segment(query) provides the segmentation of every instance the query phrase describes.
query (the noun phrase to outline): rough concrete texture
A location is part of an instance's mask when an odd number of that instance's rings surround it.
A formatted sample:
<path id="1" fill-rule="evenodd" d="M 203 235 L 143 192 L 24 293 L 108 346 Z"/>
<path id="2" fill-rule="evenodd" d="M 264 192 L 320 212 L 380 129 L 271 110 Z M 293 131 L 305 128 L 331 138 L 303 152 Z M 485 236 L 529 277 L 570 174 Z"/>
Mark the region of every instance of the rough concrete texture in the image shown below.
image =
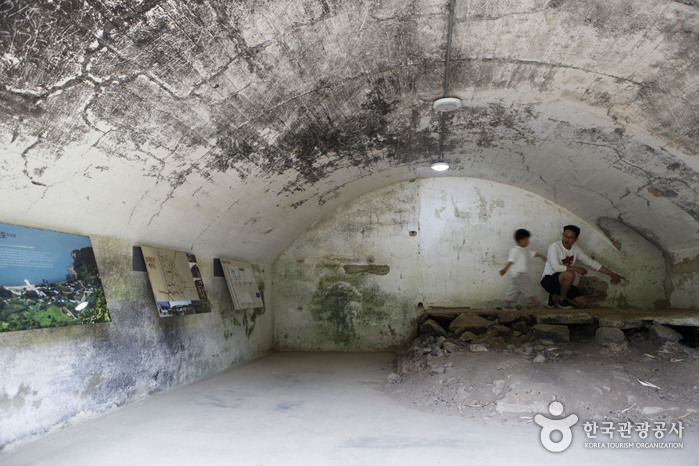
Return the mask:
<path id="1" fill-rule="evenodd" d="M 70 230 L 76 218 L 91 220 L 80 232 L 137 239 L 215 254 L 244 246 L 245 258 L 271 263 L 305 227 L 342 203 L 384 185 L 416 177 L 432 176 L 427 163 L 438 154 L 439 117 L 432 109 L 433 100 L 443 95 L 448 1 L 293 0 L 188 2 L 181 0 L 114 3 L 59 1 L 7 2 L 0 21 L 0 139 L 2 148 L 3 198 L 0 214 L 4 221 Z M 695 2 L 606 0 L 582 2 L 461 0 L 456 3 L 448 94 L 462 98 L 465 106 L 445 119 L 444 156 L 454 164 L 453 175 L 479 177 L 521 187 L 567 209 L 592 224 L 613 217 L 650 240 L 674 264 L 697 258 L 697 195 L 699 11 Z"/>
<path id="2" fill-rule="evenodd" d="M 620 229 L 616 237 L 624 239 L 620 250 L 594 226 L 542 198 L 514 187 L 476 179 L 451 177 L 409 181 L 392 185 L 349 202 L 305 231 L 280 257 L 274 265 L 275 301 L 275 342 L 282 349 L 348 349 L 389 347 L 408 339 L 413 329 L 409 322 L 417 316 L 419 305 L 482 308 L 493 308 L 501 303 L 510 280 L 496 273 L 506 262 L 509 249 L 514 245 L 513 234 L 517 228 L 528 228 L 532 233 L 530 249 L 544 253 L 551 242 L 559 240 L 563 224 L 574 223 L 582 228 L 579 245 L 597 260 L 628 278 L 620 285 L 611 285 L 607 277 L 592 271 L 586 276 L 607 284 L 606 293 L 595 300 L 595 305 L 615 307 L 619 305 L 652 309 L 657 301 L 667 299 L 664 287 L 664 258 L 654 249 L 639 248 L 632 250 L 635 235 Z M 391 267 L 386 276 L 368 273 L 348 274 L 343 268 L 348 265 L 371 262 Z M 543 261 L 537 260 L 530 271 L 535 291 L 543 301 L 546 295 L 537 283 L 543 270 Z"/>
<path id="3" fill-rule="evenodd" d="M 608 346 L 612 344 L 621 344 L 627 341 L 624 333 L 621 329 L 613 327 L 600 327 L 596 330 L 595 337 L 596 341 L 600 344 L 604 346 Z"/>
<path id="4" fill-rule="evenodd" d="M 477 315 L 464 313 L 455 318 L 449 325 L 449 329 L 458 337 L 466 331 L 478 334 L 484 333 L 489 328 L 494 325 L 494 322 L 486 319 Z"/>
<path id="5" fill-rule="evenodd" d="M 444 155 L 452 164 L 453 184 L 446 189 L 438 181 L 414 191 L 396 183 L 432 177 L 428 164 L 439 152 L 440 119 L 431 105 L 443 92 L 448 13 L 447 0 L 258 0 L 190 2 L 182 0 L 109 2 L 45 0 L 32 2 L 4 2 L 0 8 L 0 221 L 112 239 L 120 251 L 101 256 L 116 315 L 113 324 L 1 336 L 13 375 L 0 398 L 12 410 L 41 410 L 21 421 L 46 427 L 78 415 L 95 389 L 109 392 L 94 410 L 168 385 L 170 380 L 187 380 L 256 353 L 252 324 L 273 318 L 250 313 L 225 321 L 226 313 L 169 323 L 135 317 L 152 304 L 143 277 L 127 272 L 128 244 L 152 244 L 194 251 L 201 257 L 235 257 L 263 264 L 273 264 L 301 233 L 310 228 L 280 259 L 275 277 L 283 288 L 273 299 L 283 304 L 275 336 L 281 346 L 343 349 L 389 347 L 407 336 L 418 303 L 491 304 L 504 292 L 505 281 L 490 273 L 503 263 L 512 230 L 536 218 L 534 245 L 542 248 L 571 217 L 584 228 L 583 244 L 630 279 L 624 287 L 605 287 L 599 276 L 585 284 L 600 305 L 699 309 L 698 175 L 699 167 L 699 6 L 696 1 L 647 0 L 527 1 L 457 0 L 448 93 L 461 98 L 465 105 L 444 119 Z M 360 196 L 389 195 L 392 211 L 379 199 L 359 216 L 322 231 L 311 225 Z M 89 395 L 81 405 L 73 393 L 51 403 L 38 400 L 52 375 L 63 384 L 59 368 L 79 372 L 81 383 L 70 379 L 64 389 Z M 220 336 L 205 344 L 195 332 L 230 330 L 241 341 L 222 353 Z M 129 374 L 124 363 L 145 360 L 154 351 L 167 367 Z M 33 361 L 46 370 L 41 388 L 21 383 Z M 331 244 L 320 234 L 321 251 L 307 251 L 302 243 L 320 231 L 337 235 Z M 347 275 L 343 265 L 391 267 L 384 276 L 367 271 Z M 223 279 L 212 279 L 217 307 L 229 306 Z M 103 354 L 102 347 L 111 355 L 102 369 L 75 354 Z M 178 350 L 173 361 L 163 355 L 191 343 L 201 351 Z"/>
<path id="6" fill-rule="evenodd" d="M 682 339 L 682 335 L 676 331 L 668 327 L 661 324 L 653 324 L 649 329 L 649 333 L 652 337 L 662 341 L 666 341 L 677 342 Z"/>
<path id="7" fill-rule="evenodd" d="M 146 272 L 132 272 L 131 244 L 107 238 L 91 237 L 111 316 L 113 322 L 71 327 L 0 333 L 0 414 L 0 447 L 43 434 L 58 426 L 70 425 L 111 409 L 220 371 L 239 361 L 248 360 L 269 351 L 272 345 L 272 310 L 235 311 L 224 279 L 213 277 L 212 268 L 213 258 L 199 255 L 198 260 L 212 308 L 212 313 L 168 318 L 159 318 Z M 258 279 L 264 290 L 269 291 L 264 285 L 270 282 L 270 267 L 257 266 Z"/>

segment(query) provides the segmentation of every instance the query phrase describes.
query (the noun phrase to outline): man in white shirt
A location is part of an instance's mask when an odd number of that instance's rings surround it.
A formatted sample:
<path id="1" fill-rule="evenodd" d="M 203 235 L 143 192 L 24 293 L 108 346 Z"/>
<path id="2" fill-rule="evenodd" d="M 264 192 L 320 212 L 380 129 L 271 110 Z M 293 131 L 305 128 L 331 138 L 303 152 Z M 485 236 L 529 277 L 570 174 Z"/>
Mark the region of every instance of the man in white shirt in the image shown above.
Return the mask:
<path id="1" fill-rule="evenodd" d="M 610 276 L 612 283 L 618 283 L 625 278 L 608 269 L 587 255 L 575 244 L 580 234 L 580 228 L 574 225 L 566 225 L 563 229 L 562 240 L 551 244 L 548 249 L 546 262 L 541 281 L 541 285 L 549 294 L 547 307 L 558 307 L 564 309 L 587 307 L 587 300 L 580 290 L 574 285 L 576 273 L 582 276 L 587 275 L 587 269 L 574 265 L 577 260 L 600 272 Z"/>

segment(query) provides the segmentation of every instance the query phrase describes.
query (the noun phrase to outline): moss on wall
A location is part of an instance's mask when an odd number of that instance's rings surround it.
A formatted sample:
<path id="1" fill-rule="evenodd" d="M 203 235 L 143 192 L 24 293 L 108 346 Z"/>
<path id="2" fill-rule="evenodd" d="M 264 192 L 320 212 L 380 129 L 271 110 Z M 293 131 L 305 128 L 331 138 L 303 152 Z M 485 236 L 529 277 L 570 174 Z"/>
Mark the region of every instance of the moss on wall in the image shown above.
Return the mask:
<path id="1" fill-rule="evenodd" d="M 348 345 L 357 339 L 357 332 L 355 327 L 364 327 L 384 324 L 390 316 L 389 308 L 395 307 L 396 303 L 395 297 L 381 290 L 377 284 L 370 282 L 366 274 L 347 274 L 337 271 L 320 278 L 317 288 L 311 299 L 308 307 L 312 317 L 318 325 L 322 335 L 337 344 Z"/>

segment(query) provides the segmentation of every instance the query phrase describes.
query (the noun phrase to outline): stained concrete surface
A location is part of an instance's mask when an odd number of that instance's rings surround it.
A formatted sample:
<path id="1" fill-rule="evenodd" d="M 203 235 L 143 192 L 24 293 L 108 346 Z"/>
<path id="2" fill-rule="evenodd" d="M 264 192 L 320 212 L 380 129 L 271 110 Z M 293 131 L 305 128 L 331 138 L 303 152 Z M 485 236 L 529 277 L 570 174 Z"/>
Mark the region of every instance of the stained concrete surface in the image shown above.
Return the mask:
<path id="1" fill-rule="evenodd" d="M 4 193 L 0 213 L 6 221 L 90 234 L 131 238 L 204 253 L 238 252 L 246 259 L 271 263 L 305 227 L 357 196 L 400 181 L 434 176 L 428 164 L 441 150 L 441 119 L 431 103 L 443 94 L 449 9 L 447 0 L 292 0 L 79 2 L 71 0 L 3 2 L 0 17 L 0 129 Z M 455 7 L 449 93 L 465 104 L 445 119 L 444 155 L 454 168 L 448 173 L 491 180 L 528 190 L 596 224 L 612 217 L 647 238 L 667 254 L 673 265 L 688 264 L 696 274 L 697 193 L 699 12 L 696 1 L 648 0 L 590 0 L 583 2 L 552 0 L 459 0 Z"/>
<path id="2" fill-rule="evenodd" d="M 635 465 L 641 461 L 656 464 L 695 464 L 699 449 L 699 435 L 684 435 L 682 450 L 585 450 L 582 431 L 574 430 L 572 447 L 560 454 L 548 453 L 539 443 L 539 428 L 533 425 L 507 426 L 492 420 L 477 421 L 416 410 L 399 405 L 386 395 L 383 388 L 395 362 L 395 355 L 388 353 L 290 353 L 272 354 L 205 379 L 115 411 L 98 419 L 53 433 L 41 439 L 0 453 L 0 463 L 4 465 L 147 464 L 151 465 L 216 464 L 268 465 L 275 464 L 508 464 L 600 464 Z"/>

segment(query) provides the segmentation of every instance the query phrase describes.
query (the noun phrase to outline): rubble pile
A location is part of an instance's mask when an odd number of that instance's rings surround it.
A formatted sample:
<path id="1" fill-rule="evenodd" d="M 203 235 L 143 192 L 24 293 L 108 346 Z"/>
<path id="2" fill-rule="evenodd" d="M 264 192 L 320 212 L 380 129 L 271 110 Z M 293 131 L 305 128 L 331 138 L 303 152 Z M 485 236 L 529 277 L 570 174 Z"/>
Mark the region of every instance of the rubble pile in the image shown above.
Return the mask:
<path id="1" fill-rule="evenodd" d="M 398 400 L 417 408 L 482 419 L 498 419 L 504 422 L 531 422 L 535 414 L 545 412 L 551 400 L 561 400 L 573 412 L 592 419 L 642 422 L 648 418 L 669 420 L 682 418 L 686 426 L 699 429 L 699 369 L 699 351 L 682 343 L 682 335 L 668 326 L 645 321 L 626 329 L 623 325 L 601 326 L 599 320 L 581 312 L 541 312 L 536 315 L 526 311 L 484 312 L 426 313 L 417 328 L 417 335 L 398 357 L 395 371 L 387 377 L 386 390 Z"/>

